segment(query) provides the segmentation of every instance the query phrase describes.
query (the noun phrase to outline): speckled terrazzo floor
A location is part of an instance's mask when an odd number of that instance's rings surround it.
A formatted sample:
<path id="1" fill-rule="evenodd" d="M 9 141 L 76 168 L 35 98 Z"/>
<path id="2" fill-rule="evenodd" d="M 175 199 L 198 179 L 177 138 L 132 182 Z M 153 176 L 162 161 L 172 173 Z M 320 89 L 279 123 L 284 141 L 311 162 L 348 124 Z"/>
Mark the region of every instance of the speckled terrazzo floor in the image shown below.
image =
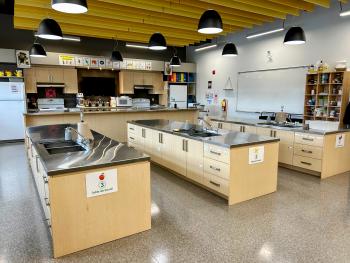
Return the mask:
<path id="1" fill-rule="evenodd" d="M 335 262 L 350 262 L 350 193 L 349 174 L 339 175 L 321 182 L 318 178 L 280 168 L 279 173 L 278 192 L 273 194 L 240 204 L 229 208 L 224 200 L 183 180 L 156 166 L 152 166 L 152 230 L 83 251 L 55 260 L 51 258 L 50 238 L 45 224 L 32 177 L 27 165 L 23 144 L 0 145 L 0 263 L 15 262 L 166 262 Z"/>

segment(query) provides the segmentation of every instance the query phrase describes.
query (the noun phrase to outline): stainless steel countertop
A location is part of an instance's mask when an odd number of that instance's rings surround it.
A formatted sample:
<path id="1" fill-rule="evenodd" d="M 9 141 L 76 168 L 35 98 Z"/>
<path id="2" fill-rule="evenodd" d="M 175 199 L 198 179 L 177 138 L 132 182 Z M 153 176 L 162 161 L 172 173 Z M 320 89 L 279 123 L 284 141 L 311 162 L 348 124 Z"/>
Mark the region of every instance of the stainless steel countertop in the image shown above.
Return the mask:
<path id="1" fill-rule="evenodd" d="M 33 144 L 46 171 L 49 176 L 71 172 L 81 171 L 89 169 L 100 168 L 123 164 L 145 161 L 151 160 L 149 156 L 125 145 L 109 138 L 97 132 L 93 131 L 94 143 L 91 150 L 76 152 L 53 154 L 50 155 L 40 142 L 45 141 L 60 140 L 64 140 L 64 128 L 70 126 L 76 129 L 76 125 L 66 124 L 60 124 L 58 125 L 54 125 L 36 126 L 27 128 L 27 132 Z"/>
<path id="2" fill-rule="evenodd" d="M 174 129 L 202 129 L 202 126 L 181 122 L 160 119 L 156 120 L 143 120 L 129 121 L 129 123 L 133 124 L 147 128 L 153 129 L 172 134 L 195 140 L 202 141 L 205 143 L 213 144 L 227 148 L 232 148 L 274 142 L 278 142 L 280 139 L 255 134 L 243 133 L 233 131 L 219 130 L 220 136 L 207 137 L 205 138 L 201 137 L 197 137 L 191 136 L 185 133 L 175 132 L 174 133 Z"/>
<path id="3" fill-rule="evenodd" d="M 324 135 L 339 133 L 344 132 L 350 132 L 350 129 L 343 128 L 339 128 L 334 130 L 320 130 L 314 129 L 304 130 L 302 126 L 290 128 L 291 127 L 282 127 L 269 124 L 268 122 L 264 120 L 244 119 L 225 117 L 208 117 L 213 121 L 218 121 L 237 124 L 247 125 L 265 128 L 270 128 L 284 130 L 297 132 L 313 134 Z"/>
<path id="4" fill-rule="evenodd" d="M 98 110 L 94 109 L 88 110 L 84 110 L 84 114 L 103 114 L 124 113 L 133 113 L 142 112 L 140 113 L 147 112 L 166 112 L 187 111 L 195 111 L 199 110 L 196 108 L 178 109 L 170 108 L 150 109 L 145 109 L 125 108 L 119 108 L 117 109 L 108 109 Z M 54 111 L 50 112 L 28 112 L 23 114 L 26 116 L 47 115 L 68 115 L 72 114 L 75 115 L 80 114 L 80 111 Z"/>

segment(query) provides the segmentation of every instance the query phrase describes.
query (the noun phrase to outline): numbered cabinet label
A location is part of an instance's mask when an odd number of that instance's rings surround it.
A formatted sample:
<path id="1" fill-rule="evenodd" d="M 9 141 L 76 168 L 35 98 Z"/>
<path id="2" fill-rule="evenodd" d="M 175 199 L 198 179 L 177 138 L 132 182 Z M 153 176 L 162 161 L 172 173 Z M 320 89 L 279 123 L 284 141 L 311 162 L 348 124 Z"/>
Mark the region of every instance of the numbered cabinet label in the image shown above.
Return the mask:
<path id="1" fill-rule="evenodd" d="M 264 161 L 264 146 L 256 146 L 258 147 L 253 147 L 249 148 L 249 163 L 250 165 L 254 164 L 261 163 Z"/>
<path id="2" fill-rule="evenodd" d="M 345 134 L 337 134 L 336 136 L 336 140 L 335 147 L 337 148 L 341 148 L 345 146 Z"/>
<path id="3" fill-rule="evenodd" d="M 86 188 L 87 198 L 91 197 L 98 196 L 115 192 L 119 191 L 118 190 L 117 173 L 117 169 L 111 169 L 109 170 L 104 170 L 99 172 L 87 173 L 85 177 L 86 181 Z"/>

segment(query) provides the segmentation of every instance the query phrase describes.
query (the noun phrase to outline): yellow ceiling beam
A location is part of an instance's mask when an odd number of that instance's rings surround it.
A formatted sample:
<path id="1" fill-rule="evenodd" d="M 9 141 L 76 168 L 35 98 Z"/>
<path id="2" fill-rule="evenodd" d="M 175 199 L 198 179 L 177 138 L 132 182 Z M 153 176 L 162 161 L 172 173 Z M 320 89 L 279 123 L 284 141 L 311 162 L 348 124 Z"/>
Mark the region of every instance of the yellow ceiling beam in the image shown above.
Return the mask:
<path id="1" fill-rule="evenodd" d="M 330 1 L 328 0 L 304 0 L 309 3 L 310 3 L 324 7 L 329 8 L 330 4 Z"/>
<path id="2" fill-rule="evenodd" d="M 138 23 L 129 22 L 117 20 L 110 20 L 106 24 L 106 20 L 102 18 L 97 18 L 92 16 L 86 15 L 74 16 L 67 14 L 60 13 L 56 12 L 54 15 L 50 15 L 51 18 L 55 19 L 58 23 L 62 23 L 78 25 L 82 25 L 91 26 L 97 28 L 114 30 L 130 32 L 141 33 L 146 33 L 151 34 L 155 32 L 160 32 L 164 34 L 167 34 L 180 39 L 186 39 L 193 42 L 197 41 L 204 40 L 208 37 L 193 30 L 176 29 L 165 27 L 161 25 L 156 26 L 152 26 Z M 46 13 L 45 9 L 23 7 L 18 5 L 16 8 L 15 13 L 16 17 L 35 19 L 39 21 L 45 17 L 46 17 Z"/>
<path id="3" fill-rule="evenodd" d="M 301 10 L 310 11 L 314 10 L 314 4 L 303 1 L 297 0 L 282 0 L 284 1 L 278 0 L 268 0 L 268 1 L 276 3 L 281 3 L 279 4 L 290 6 Z"/>
<path id="4" fill-rule="evenodd" d="M 83 25 L 76 25 L 61 23 L 60 25 L 62 29 L 65 34 L 79 35 L 82 36 L 99 38 L 110 39 L 115 38 L 116 33 L 121 39 L 126 41 L 144 43 L 148 43 L 150 35 L 148 34 L 135 33 L 97 28 L 92 27 Z M 32 19 L 24 18 L 14 17 L 14 22 L 17 28 L 29 30 L 32 30 L 40 21 Z M 170 46 L 185 46 L 190 44 L 187 40 L 179 39 L 172 37 L 166 37 L 167 43 Z"/>

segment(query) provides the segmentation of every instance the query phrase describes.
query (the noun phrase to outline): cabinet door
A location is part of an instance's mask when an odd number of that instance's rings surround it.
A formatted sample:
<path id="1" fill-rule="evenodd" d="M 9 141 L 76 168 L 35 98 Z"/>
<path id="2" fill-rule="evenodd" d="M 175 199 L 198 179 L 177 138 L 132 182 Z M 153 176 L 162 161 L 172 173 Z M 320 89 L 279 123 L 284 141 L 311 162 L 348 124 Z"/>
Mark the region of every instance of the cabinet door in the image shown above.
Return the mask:
<path id="1" fill-rule="evenodd" d="M 294 145 L 294 132 L 290 131 L 280 130 L 273 130 L 274 132 L 275 137 L 279 138 L 281 143 L 290 144 Z"/>
<path id="2" fill-rule="evenodd" d="M 203 157 L 203 142 L 198 141 L 194 140 L 186 140 L 186 150 L 187 154 L 186 167 L 186 176 L 190 179 L 200 183 L 202 183 L 203 177 Z"/>
<path id="3" fill-rule="evenodd" d="M 232 130 L 232 124 L 231 123 L 223 122 L 222 121 L 222 126 L 221 124 L 222 129 L 227 130 Z"/>
<path id="4" fill-rule="evenodd" d="M 77 70 L 75 69 L 64 69 L 64 78 L 65 88 L 64 92 L 67 93 L 71 93 L 75 94 L 78 93 L 78 85 Z"/>
<path id="5" fill-rule="evenodd" d="M 142 128 L 143 130 L 143 138 L 144 152 L 151 156 L 151 158 L 153 157 L 154 147 L 153 139 L 154 135 L 153 134 L 155 131 L 151 129 L 146 128 Z"/>
<path id="6" fill-rule="evenodd" d="M 290 165 L 294 164 L 293 163 L 293 156 L 294 152 L 293 145 L 282 143 L 280 143 L 279 146 L 279 161 L 280 163 L 284 163 Z"/>
<path id="7" fill-rule="evenodd" d="M 44 68 L 38 67 L 33 69 L 35 69 L 35 74 L 36 82 L 41 83 L 51 83 L 51 74 L 49 68 Z"/>
<path id="8" fill-rule="evenodd" d="M 145 72 L 143 74 L 143 84 L 146 85 L 153 85 L 153 73 Z"/>
<path id="9" fill-rule="evenodd" d="M 168 168 L 182 175 L 186 175 L 186 157 L 185 144 L 185 140 L 183 137 L 174 135 L 166 134 L 166 136 L 164 136 L 164 143 L 163 143 L 165 148 L 163 156 L 163 159 L 165 159 L 165 163 Z"/>
<path id="10" fill-rule="evenodd" d="M 140 72 L 134 72 L 133 77 L 133 81 L 134 85 L 144 85 L 144 73 Z"/>
<path id="11" fill-rule="evenodd" d="M 257 127 L 257 134 L 261 135 L 266 136 L 272 137 L 272 130 L 269 128 L 267 128 Z"/>
<path id="12" fill-rule="evenodd" d="M 231 130 L 240 132 L 241 130 L 241 126 L 242 125 L 238 124 L 233 123 L 232 125 L 231 123 Z"/>
<path id="13" fill-rule="evenodd" d="M 164 86 L 163 77 L 162 73 L 153 73 L 152 83 L 153 87 L 153 94 L 164 94 Z"/>
<path id="14" fill-rule="evenodd" d="M 61 68 L 50 68 L 49 70 L 51 77 L 51 82 L 54 83 L 64 83 L 65 79 L 64 78 L 64 70 Z"/>
<path id="15" fill-rule="evenodd" d="M 120 71 L 119 76 L 119 93 L 122 94 L 134 94 L 134 82 L 133 77 L 134 79 L 134 73 L 131 71 Z"/>
<path id="16" fill-rule="evenodd" d="M 24 77 L 26 93 L 37 93 L 36 83 L 35 70 L 34 68 L 30 68 L 28 69 L 24 69 Z"/>
<path id="17" fill-rule="evenodd" d="M 257 132 L 257 128 L 255 126 L 245 125 L 244 128 L 244 132 L 249 133 L 256 134 Z"/>

